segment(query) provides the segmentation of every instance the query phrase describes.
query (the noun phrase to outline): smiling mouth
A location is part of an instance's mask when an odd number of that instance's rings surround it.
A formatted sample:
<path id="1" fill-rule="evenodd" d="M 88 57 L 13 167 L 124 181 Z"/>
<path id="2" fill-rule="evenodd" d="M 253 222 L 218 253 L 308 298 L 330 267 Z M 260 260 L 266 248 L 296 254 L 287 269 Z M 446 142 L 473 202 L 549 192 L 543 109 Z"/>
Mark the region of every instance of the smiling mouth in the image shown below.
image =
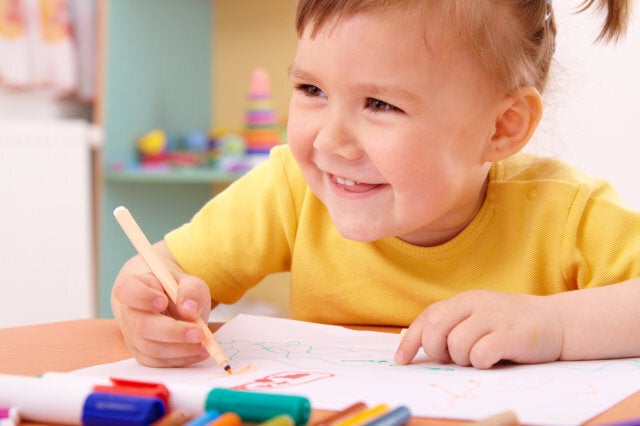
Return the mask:
<path id="1" fill-rule="evenodd" d="M 351 187 L 357 184 L 359 184 L 360 183 L 354 180 L 348 179 L 346 179 L 338 176 L 334 176 L 334 178 L 337 183 L 341 185 L 345 185 Z"/>
<path id="2" fill-rule="evenodd" d="M 360 193 L 368 192 L 381 186 L 381 184 L 377 184 L 365 183 L 350 179 L 334 175 L 331 175 L 331 179 L 338 187 L 347 192 Z"/>

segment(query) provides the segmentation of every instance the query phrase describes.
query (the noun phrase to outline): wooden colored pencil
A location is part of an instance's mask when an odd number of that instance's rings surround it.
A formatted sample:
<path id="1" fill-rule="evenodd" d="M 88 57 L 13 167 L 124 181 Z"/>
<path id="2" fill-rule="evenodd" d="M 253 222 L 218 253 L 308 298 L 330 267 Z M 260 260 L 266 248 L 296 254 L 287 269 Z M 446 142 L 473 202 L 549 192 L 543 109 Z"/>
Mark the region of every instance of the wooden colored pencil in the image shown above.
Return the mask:
<path id="1" fill-rule="evenodd" d="M 348 416 L 351 416 L 358 412 L 362 411 L 368 407 L 364 402 L 360 401 L 355 403 L 354 403 L 339 411 L 331 414 L 313 423 L 311 426 L 329 426 L 338 421 L 343 419 Z"/>
<path id="2" fill-rule="evenodd" d="M 479 421 L 473 422 L 468 423 L 469 426 L 473 425 L 474 426 L 519 426 L 519 421 L 517 415 L 511 411 L 507 411 L 496 415 Z"/>
<path id="3" fill-rule="evenodd" d="M 177 303 L 178 286 L 177 282 L 138 225 L 128 209 L 120 205 L 114 211 L 114 216 L 129 239 L 151 271 L 159 280 L 163 288 L 173 303 Z M 214 360 L 226 371 L 231 374 L 230 364 L 226 356 L 213 335 L 207 324 L 200 317 L 196 317 L 195 322 L 203 331 L 204 337 L 203 345 Z"/>

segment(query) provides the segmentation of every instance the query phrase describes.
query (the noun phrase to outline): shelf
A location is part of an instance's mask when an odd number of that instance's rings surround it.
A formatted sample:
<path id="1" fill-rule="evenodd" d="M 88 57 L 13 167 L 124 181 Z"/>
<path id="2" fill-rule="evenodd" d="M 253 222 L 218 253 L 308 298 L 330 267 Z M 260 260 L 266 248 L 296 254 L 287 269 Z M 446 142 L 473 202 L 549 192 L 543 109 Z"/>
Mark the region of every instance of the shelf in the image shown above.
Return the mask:
<path id="1" fill-rule="evenodd" d="M 243 172 L 229 172 L 212 168 L 194 168 L 185 167 L 159 171 L 131 170 L 111 170 L 105 171 L 105 179 L 110 182 L 135 183 L 175 183 L 198 184 L 227 184 L 232 182 L 244 174 Z"/>

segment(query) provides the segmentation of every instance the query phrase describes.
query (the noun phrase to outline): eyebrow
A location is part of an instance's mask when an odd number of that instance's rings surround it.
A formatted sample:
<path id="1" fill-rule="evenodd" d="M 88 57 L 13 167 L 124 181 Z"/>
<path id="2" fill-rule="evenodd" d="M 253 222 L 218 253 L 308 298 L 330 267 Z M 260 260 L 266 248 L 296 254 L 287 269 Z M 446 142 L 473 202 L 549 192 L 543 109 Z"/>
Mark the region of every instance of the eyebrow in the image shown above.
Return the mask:
<path id="1" fill-rule="evenodd" d="M 356 86 L 359 90 L 368 94 L 368 96 L 373 98 L 380 97 L 384 98 L 388 96 L 394 97 L 399 97 L 413 101 L 417 101 L 418 97 L 415 92 L 411 91 L 399 86 L 393 85 L 383 85 L 372 82 L 364 82 Z M 309 80 L 314 82 L 316 79 L 312 74 L 299 67 L 294 63 L 288 67 L 288 74 L 290 78 L 295 78 L 305 81 Z"/>
<path id="2" fill-rule="evenodd" d="M 384 99 L 389 96 L 394 99 L 398 97 L 402 99 L 407 99 L 411 101 L 417 101 L 418 97 L 415 92 L 411 91 L 399 86 L 391 85 L 381 85 L 374 83 L 364 83 L 358 87 L 365 92 L 371 95 L 369 96 L 375 98 L 379 97 Z"/>
<path id="3" fill-rule="evenodd" d="M 315 80 L 311 74 L 298 67 L 297 64 L 293 63 L 288 68 L 288 74 L 289 78 L 295 77 L 296 78 L 303 80 Z"/>

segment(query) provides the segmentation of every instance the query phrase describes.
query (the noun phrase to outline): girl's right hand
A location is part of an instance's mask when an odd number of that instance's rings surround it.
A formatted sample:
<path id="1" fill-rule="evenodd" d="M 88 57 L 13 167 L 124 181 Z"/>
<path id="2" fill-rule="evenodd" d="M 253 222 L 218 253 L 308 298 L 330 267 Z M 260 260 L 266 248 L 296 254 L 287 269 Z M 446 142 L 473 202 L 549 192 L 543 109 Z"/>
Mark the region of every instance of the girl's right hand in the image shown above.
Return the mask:
<path id="1" fill-rule="evenodd" d="M 154 247 L 166 262 L 178 282 L 178 292 L 177 305 L 170 300 L 156 277 L 151 274 L 141 258 L 136 256 L 129 260 L 122 268 L 114 283 L 111 299 L 112 309 L 123 335 L 125 342 L 133 356 L 140 364 L 152 367 L 178 367 L 193 364 L 207 359 L 209 355 L 201 343 L 204 337 L 201 329 L 193 321 L 199 314 L 206 322 L 212 307 L 212 302 L 208 287 L 204 281 L 197 277 L 187 274 L 180 270 L 164 243 L 160 241 Z"/>

